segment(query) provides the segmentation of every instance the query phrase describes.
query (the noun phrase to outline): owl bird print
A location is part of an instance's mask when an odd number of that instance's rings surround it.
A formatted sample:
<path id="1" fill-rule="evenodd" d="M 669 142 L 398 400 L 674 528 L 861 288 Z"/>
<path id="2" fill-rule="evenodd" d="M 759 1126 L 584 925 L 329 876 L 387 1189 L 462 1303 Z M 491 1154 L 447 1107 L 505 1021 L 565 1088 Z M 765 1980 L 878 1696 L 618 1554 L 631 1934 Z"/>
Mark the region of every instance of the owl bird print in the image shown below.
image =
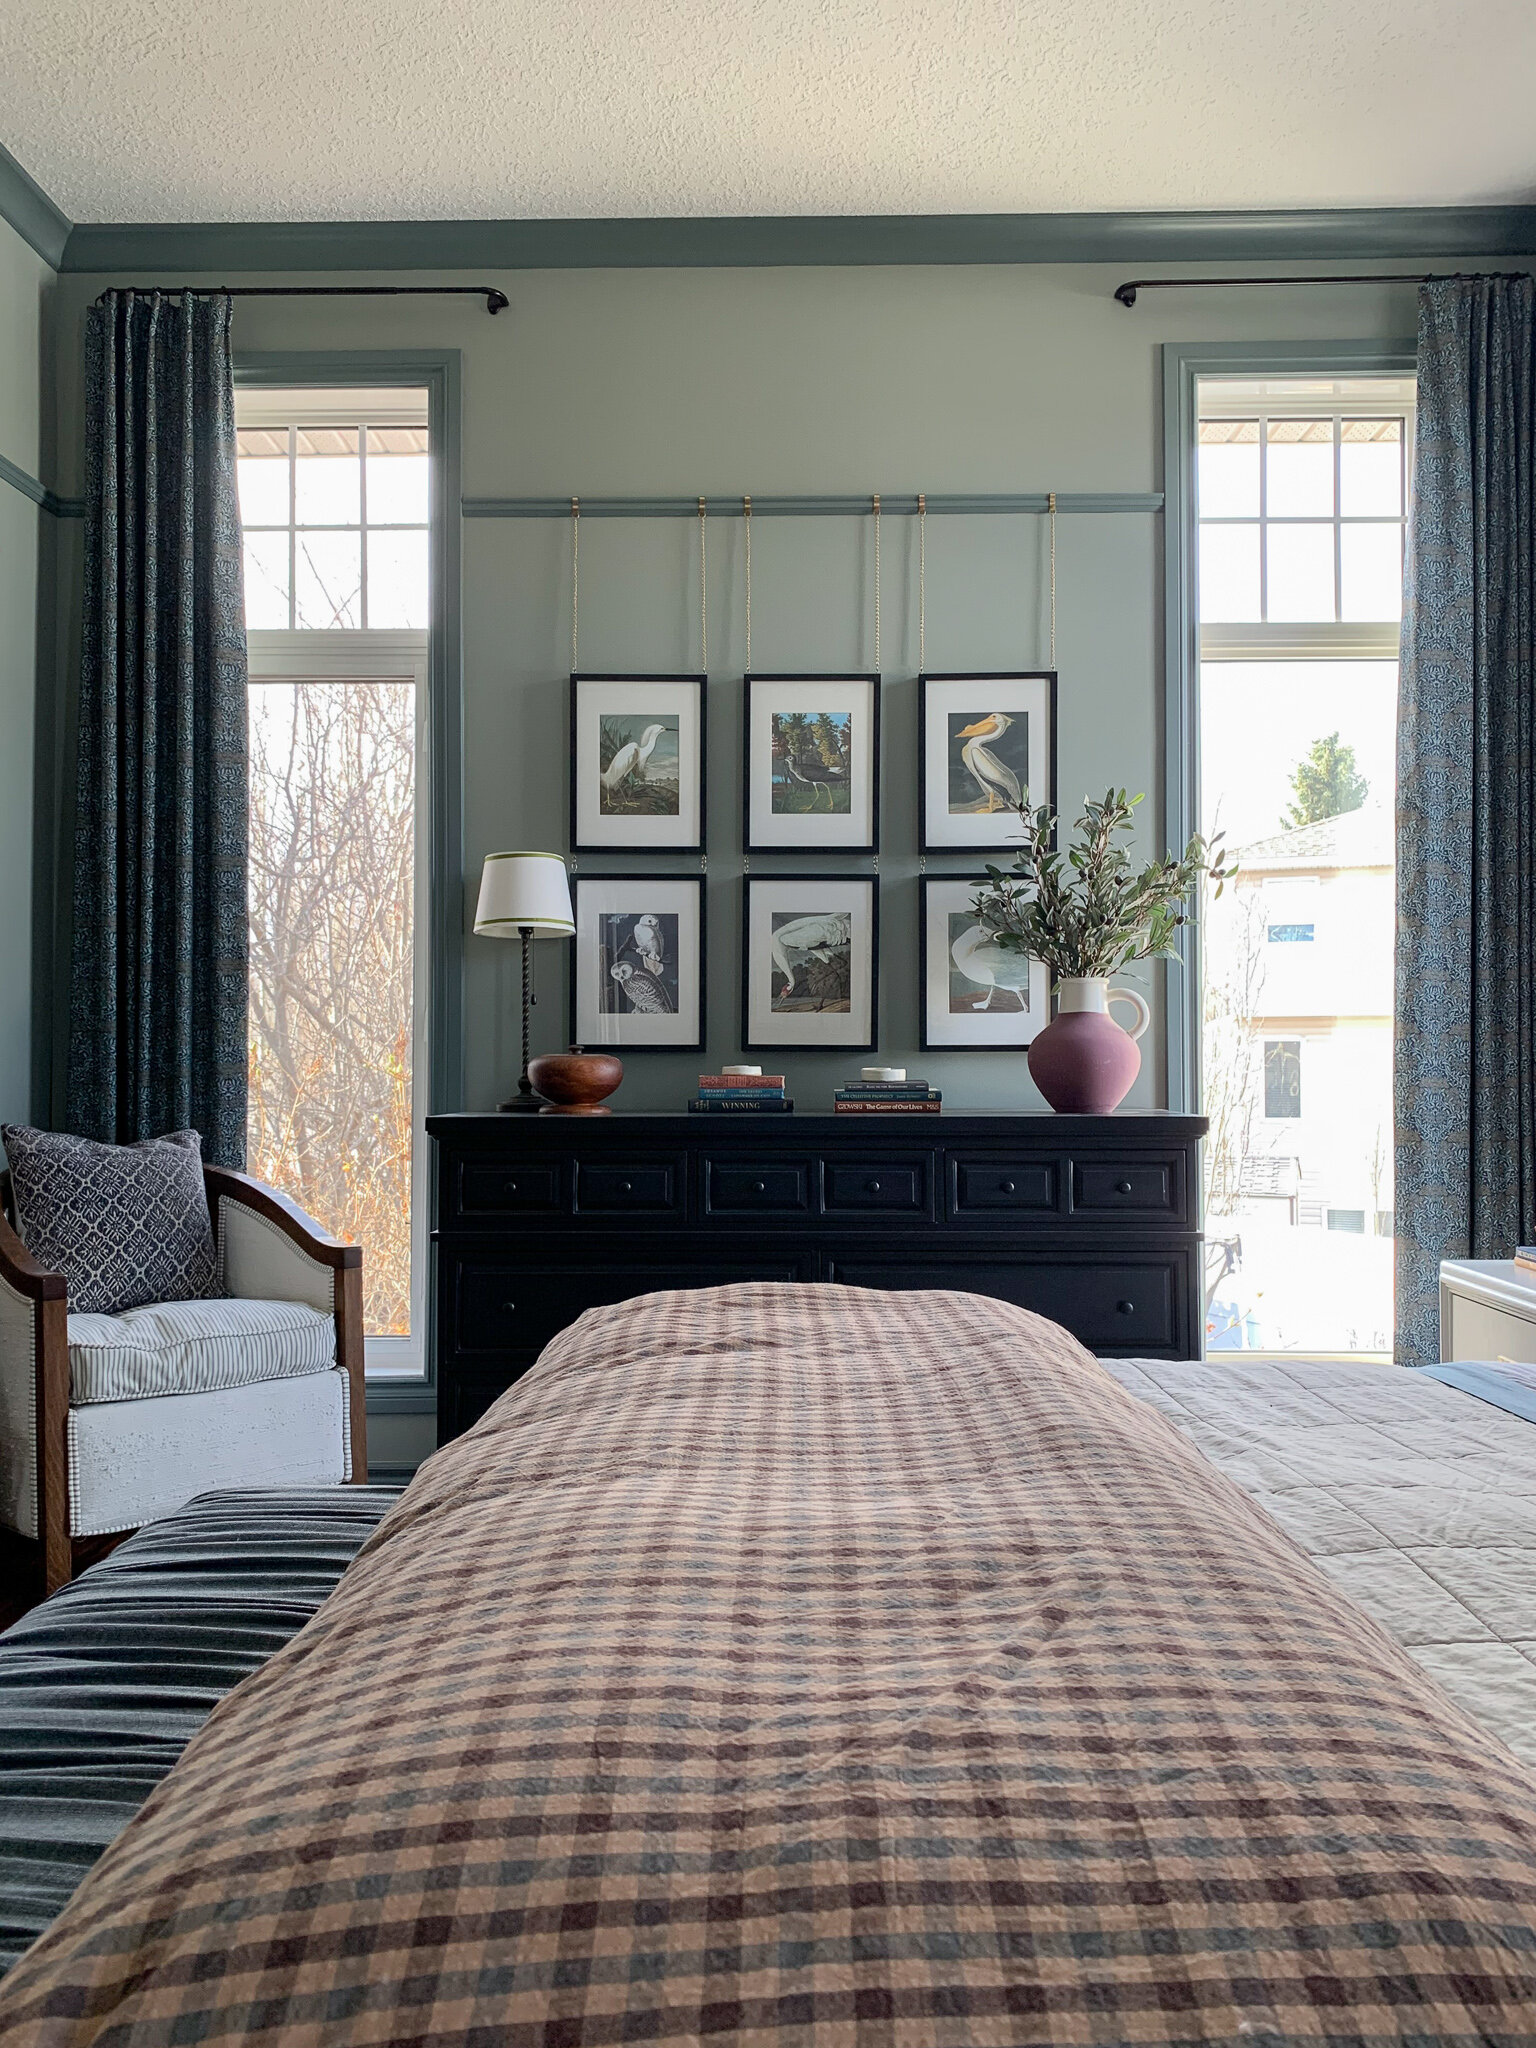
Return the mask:
<path id="1" fill-rule="evenodd" d="M 603 1015 L 673 1015 L 678 1011 L 679 921 L 676 912 L 603 912 L 599 918 L 599 1006 Z"/>

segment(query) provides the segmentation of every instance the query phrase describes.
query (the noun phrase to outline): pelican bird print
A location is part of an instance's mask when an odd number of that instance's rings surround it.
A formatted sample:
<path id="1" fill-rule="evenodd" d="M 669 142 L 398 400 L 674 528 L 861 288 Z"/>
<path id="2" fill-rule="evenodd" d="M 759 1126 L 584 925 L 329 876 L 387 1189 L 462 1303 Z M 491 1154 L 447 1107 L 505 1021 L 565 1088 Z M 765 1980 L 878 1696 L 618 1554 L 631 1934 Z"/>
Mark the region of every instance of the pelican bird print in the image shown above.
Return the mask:
<path id="1" fill-rule="evenodd" d="M 785 977 L 787 987 L 774 999 L 775 1007 L 803 993 L 801 977 L 809 984 L 812 963 L 827 968 L 840 956 L 846 969 L 851 945 L 851 917 L 850 913 L 809 913 L 776 924 L 770 935 L 770 952 L 773 963 Z"/>
<path id="2" fill-rule="evenodd" d="M 987 936 L 975 921 L 966 921 L 965 926 L 951 944 L 951 957 L 956 968 L 965 978 L 981 987 L 984 992 L 979 998 L 965 998 L 972 1010 L 979 1011 L 989 1008 L 997 991 L 1012 995 L 1014 1002 L 1002 1006 L 1028 1010 L 1028 991 L 1032 962 L 1027 954 L 1003 949 Z M 960 1006 L 957 998 L 952 1007 Z"/>
<path id="3" fill-rule="evenodd" d="M 651 756 L 665 728 L 662 723 L 651 723 L 645 727 L 638 743 L 632 740 L 617 749 L 601 777 L 605 797 L 611 798 L 618 795 L 631 781 L 644 781 Z"/>
<path id="4" fill-rule="evenodd" d="M 633 1011 L 648 1014 L 673 1014 L 675 1006 L 667 989 L 660 978 L 622 958 L 610 968 L 610 975 Z"/>
<path id="5" fill-rule="evenodd" d="M 987 743 L 996 741 L 1015 723 L 1011 716 L 994 711 L 960 729 L 954 736 L 966 742 L 961 751 L 962 762 L 986 802 L 981 807 L 987 814 L 1001 809 L 1016 808 L 1022 799 L 1023 791 L 1019 776 Z"/>

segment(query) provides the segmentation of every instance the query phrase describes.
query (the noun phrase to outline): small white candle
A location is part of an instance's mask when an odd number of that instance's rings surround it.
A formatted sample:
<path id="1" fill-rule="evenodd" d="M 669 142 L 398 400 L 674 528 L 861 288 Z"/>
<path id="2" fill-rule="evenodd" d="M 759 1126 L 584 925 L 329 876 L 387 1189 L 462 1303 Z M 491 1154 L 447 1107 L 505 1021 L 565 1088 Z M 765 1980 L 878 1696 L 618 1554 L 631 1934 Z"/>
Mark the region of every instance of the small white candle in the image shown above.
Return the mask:
<path id="1" fill-rule="evenodd" d="M 756 1065 L 735 1064 L 722 1066 L 721 1072 L 725 1076 L 750 1077 L 762 1075 L 763 1071 L 762 1066 Z"/>
<path id="2" fill-rule="evenodd" d="M 884 1067 L 866 1067 L 861 1070 L 861 1077 L 865 1082 L 902 1081 L 906 1079 L 906 1068 Z"/>

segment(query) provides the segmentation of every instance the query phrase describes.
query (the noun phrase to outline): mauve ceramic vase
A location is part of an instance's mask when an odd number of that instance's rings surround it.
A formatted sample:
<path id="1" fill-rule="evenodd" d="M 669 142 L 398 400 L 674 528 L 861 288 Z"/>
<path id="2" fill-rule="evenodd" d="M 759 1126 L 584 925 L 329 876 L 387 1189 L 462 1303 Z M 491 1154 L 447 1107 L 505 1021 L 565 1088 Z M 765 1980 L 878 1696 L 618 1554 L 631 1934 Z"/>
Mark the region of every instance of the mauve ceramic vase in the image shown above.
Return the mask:
<path id="1" fill-rule="evenodd" d="M 1116 1109 L 1136 1079 L 1141 1062 L 1138 1040 L 1147 1027 L 1151 1015 L 1141 996 L 1130 989 L 1110 989 L 1105 978 L 1063 978 L 1058 989 L 1058 1016 L 1034 1038 L 1027 1053 L 1030 1073 L 1045 1100 L 1056 1112 L 1101 1115 Z M 1129 1034 L 1109 1015 L 1109 1003 L 1121 999 L 1136 1006 L 1139 1021 Z"/>
<path id="2" fill-rule="evenodd" d="M 535 1091 L 547 1100 L 541 1114 L 596 1115 L 611 1114 L 603 1100 L 619 1087 L 624 1073 L 622 1061 L 612 1054 L 588 1052 L 573 1046 L 567 1054 L 540 1055 L 529 1062 L 529 1077 Z"/>

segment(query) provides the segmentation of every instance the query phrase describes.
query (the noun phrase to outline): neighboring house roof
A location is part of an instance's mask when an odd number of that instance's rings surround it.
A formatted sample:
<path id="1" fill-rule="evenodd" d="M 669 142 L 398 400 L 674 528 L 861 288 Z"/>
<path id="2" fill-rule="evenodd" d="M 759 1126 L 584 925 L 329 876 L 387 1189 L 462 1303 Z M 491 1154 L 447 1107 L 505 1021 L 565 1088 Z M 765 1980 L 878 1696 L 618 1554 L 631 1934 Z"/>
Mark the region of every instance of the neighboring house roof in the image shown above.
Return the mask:
<path id="1" fill-rule="evenodd" d="M 1333 818 L 1290 830 L 1235 850 L 1240 878 L 1257 873 L 1330 869 L 1392 868 L 1395 855 L 1393 813 L 1382 803 L 1373 803 Z"/>

